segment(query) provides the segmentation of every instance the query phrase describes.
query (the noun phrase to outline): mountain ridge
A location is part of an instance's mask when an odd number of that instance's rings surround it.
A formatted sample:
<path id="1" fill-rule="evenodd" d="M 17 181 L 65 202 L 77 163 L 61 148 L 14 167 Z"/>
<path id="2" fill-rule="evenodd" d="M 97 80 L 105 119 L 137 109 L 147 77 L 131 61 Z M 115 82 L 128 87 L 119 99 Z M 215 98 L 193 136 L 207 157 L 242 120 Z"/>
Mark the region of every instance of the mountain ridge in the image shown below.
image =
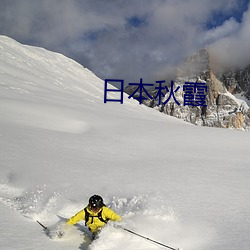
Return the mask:
<path id="1" fill-rule="evenodd" d="M 224 71 L 216 70 L 220 67 L 216 68 L 214 61 L 208 49 L 201 49 L 201 50 L 187 58 L 176 70 L 176 77 L 174 81 L 174 90 L 179 86 L 181 87 L 175 95 L 180 105 L 170 99 L 168 103 L 159 105 L 159 100 L 154 98 L 143 102 L 146 105 L 167 114 L 197 125 L 216 127 L 240 129 L 248 130 L 250 126 L 250 110 L 247 104 L 250 100 L 246 98 L 250 97 L 250 66 L 245 69 L 236 69 L 229 71 Z M 207 85 L 206 101 L 207 107 L 197 106 L 184 106 L 184 92 L 182 91 L 183 85 L 187 82 L 202 83 Z M 158 92 L 153 88 L 147 92 L 149 92 L 155 98 Z M 124 90 L 129 94 L 132 94 L 134 89 L 129 86 Z M 165 90 L 163 92 L 165 97 L 162 101 L 162 103 L 167 100 L 169 93 Z M 237 97 L 233 95 L 237 93 Z"/>

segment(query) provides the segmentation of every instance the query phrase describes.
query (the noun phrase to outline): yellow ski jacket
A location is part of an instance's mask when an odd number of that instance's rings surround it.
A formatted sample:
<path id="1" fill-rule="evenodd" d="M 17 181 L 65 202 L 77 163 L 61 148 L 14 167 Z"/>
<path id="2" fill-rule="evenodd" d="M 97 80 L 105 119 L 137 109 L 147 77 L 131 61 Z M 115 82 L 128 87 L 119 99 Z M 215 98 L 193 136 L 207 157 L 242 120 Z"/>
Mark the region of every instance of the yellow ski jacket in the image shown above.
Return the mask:
<path id="1" fill-rule="evenodd" d="M 92 233 L 95 233 L 107 223 L 103 222 L 109 220 L 121 222 L 121 217 L 112 210 L 109 208 L 105 206 L 103 206 L 99 211 L 95 212 L 91 211 L 88 207 L 85 208 L 89 214 L 89 216 L 88 221 L 85 221 L 86 224 Z M 83 209 L 73 216 L 67 221 L 67 224 L 69 224 L 73 225 L 80 221 L 81 220 L 85 220 L 85 210 Z M 104 220 L 104 221 L 100 220 L 98 217 L 98 214 L 99 216 L 101 211 L 101 218 Z"/>

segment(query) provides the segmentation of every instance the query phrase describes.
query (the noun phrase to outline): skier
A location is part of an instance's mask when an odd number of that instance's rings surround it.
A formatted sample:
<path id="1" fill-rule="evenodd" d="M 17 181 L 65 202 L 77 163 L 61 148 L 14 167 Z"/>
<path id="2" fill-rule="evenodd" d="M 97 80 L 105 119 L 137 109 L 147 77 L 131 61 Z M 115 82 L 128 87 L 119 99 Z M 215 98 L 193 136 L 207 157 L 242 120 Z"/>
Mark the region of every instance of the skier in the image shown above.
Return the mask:
<path id="1" fill-rule="evenodd" d="M 86 207 L 70 218 L 67 222 L 67 224 L 71 225 L 75 224 L 81 220 L 85 220 L 85 224 L 89 229 L 92 233 L 92 238 L 94 239 L 97 235 L 101 228 L 105 226 L 106 223 L 110 220 L 119 222 L 121 221 L 121 217 L 112 210 L 110 208 L 106 207 L 101 196 L 97 195 L 94 195 L 89 198 L 89 203 Z"/>

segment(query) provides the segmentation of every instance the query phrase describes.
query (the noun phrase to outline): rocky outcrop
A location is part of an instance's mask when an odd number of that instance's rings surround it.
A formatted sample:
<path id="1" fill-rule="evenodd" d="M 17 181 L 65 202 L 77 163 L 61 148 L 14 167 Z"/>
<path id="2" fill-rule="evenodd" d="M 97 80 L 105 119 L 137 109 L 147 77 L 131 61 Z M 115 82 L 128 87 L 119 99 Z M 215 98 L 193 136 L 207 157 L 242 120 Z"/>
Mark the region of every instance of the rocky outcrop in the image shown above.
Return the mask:
<path id="1" fill-rule="evenodd" d="M 243 93 L 245 98 L 250 97 L 249 85 L 250 83 L 250 67 L 244 70 L 237 70 L 224 73 L 215 72 L 212 68 L 209 52 L 204 48 L 197 53 L 186 59 L 184 63 L 179 66 L 177 70 L 177 75 L 173 87 L 173 91 L 180 87 L 174 95 L 176 100 L 172 96 L 166 104 L 162 104 L 169 98 L 171 85 L 168 85 L 169 92 L 163 89 L 162 93 L 166 96 L 162 100 L 160 106 L 158 98 L 151 100 L 145 100 L 143 103 L 148 106 L 167 114 L 197 125 L 228 128 L 241 129 L 250 129 L 250 110 L 246 102 L 237 98 L 232 94 L 239 93 Z M 183 87 L 186 83 L 186 82 L 199 83 L 207 86 L 206 99 L 206 107 L 202 106 L 198 106 L 184 105 L 184 98 L 185 92 Z M 157 90 L 154 88 L 148 91 L 152 97 L 157 97 Z M 130 94 L 134 91 L 131 86 L 126 88 L 126 92 Z"/>
<path id="2" fill-rule="evenodd" d="M 242 68 L 227 70 L 225 72 L 217 74 L 218 79 L 224 83 L 228 91 L 233 94 L 240 94 L 247 99 L 250 100 L 250 66 L 249 66 L 245 68 Z"/>

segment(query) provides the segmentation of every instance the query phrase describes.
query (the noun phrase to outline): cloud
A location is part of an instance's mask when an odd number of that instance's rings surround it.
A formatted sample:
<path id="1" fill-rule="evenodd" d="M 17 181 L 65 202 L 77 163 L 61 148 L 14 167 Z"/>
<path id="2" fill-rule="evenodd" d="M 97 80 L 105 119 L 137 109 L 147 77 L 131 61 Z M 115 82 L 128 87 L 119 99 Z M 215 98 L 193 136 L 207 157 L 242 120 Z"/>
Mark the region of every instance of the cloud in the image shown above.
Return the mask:
<path id="1" fill-rule="evenodd" d="M 210 51 L 213 53 L 214 57 L 218 64 L 222 64 L 226 67 L 242 67 L 246 66 L 250 64 L 250 58 L 249 54 L 250 48 L 250 8 L 244 13 L 241 23 L 236 24 L 234 29 L 221 39 L 215 40 L 210 46 Z M 227 29 L 226 24 L 220 29 Z"/>
<path id="2" fill-rule="evenodd" d="M 204 33 L 205 34 L 201 35 L 200 42 L 202 44 L 210 44 L 216 41 L 218 41 L 224 38 L 236 33 L 239 30 L 240 26 L 240 25 L 233 17 L 228 20 L 224 21 L 224 23 L 220 26 L 216 26 L 218 27 L 208 30 L 204 31 Z"/>
<path id="3" fill-rule="evenodd" d="M 247 22 L 248 18 L 246 13 L 242 22 L 230 17 L 239 7 L 238 0 L 199 0 L 157 0 L 153 1 L 149 0 L 104 0 L 50 0 L 38 1 L 28 0 L 16 1 L 1 0 L 0 5 L 0 33 L 10 36 L 22 42 L 41 46 L 51 50 L 57 51 L 77 60 L 103 78 L 123 78 L 127 82 L 133 82 L 142 78 L 149 81 L 164 79 L 170 70 L 184 58 L 199 49 L 212 44 L 213 49 L 220 51 L 223 45 L 229 47 L 236 46 L 237 40 L 232 34 L 238 34 L 243 44 L 243 40 L 249 37 Z M 221 13 L 228 18 L 216 26 L 216 21 L 213 29 L 207 30 L 206 26 L 214 17 L 214 13 Z M 242 47 L 247 49 L 247 43 Z"/>

